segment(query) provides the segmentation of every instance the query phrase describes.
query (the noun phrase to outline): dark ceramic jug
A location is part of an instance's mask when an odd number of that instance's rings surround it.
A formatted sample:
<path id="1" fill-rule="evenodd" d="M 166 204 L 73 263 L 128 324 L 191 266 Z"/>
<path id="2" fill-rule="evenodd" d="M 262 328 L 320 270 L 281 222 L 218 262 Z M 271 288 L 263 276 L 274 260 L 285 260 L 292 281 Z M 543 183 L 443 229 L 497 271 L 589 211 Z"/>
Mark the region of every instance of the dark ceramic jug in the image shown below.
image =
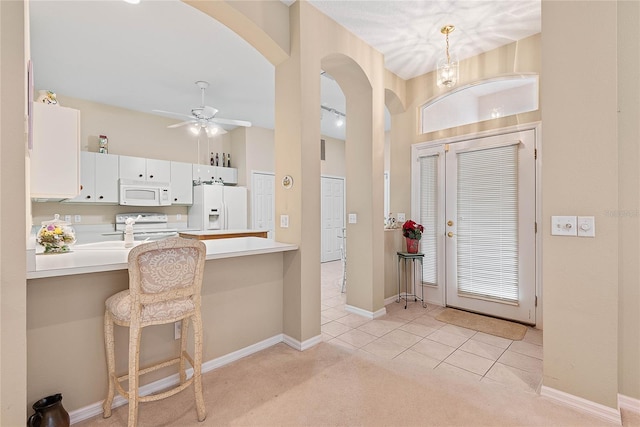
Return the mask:
<path id="1" fill-rule="evenodd" d="M 29 427 L 70 427 L 70 419 L 69 415 L 62 405 L 62 394 L 59 393 L 54 395 L 46 397 L 34 403 L 32 407 L 35 411 L 35 413 L 29 417 L 27 425 Z"/>

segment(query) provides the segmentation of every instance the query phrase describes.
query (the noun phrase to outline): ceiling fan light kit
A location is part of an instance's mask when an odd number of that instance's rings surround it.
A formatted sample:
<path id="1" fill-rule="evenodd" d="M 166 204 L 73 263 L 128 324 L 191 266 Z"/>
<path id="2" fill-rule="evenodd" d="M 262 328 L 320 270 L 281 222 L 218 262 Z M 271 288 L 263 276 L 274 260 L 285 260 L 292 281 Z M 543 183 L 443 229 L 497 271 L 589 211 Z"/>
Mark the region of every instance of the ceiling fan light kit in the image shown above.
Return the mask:
<path id="1" fill-rule="evenodd" d="M 168 128 L 176 128 L 188 125 L 191 133 L 198 135 L 204 128 L 208 136 L 221 135 L 228 132 L 220 125 L 251 127 L 251 123 L 247 121 L 221 118 L 215 117 L 219 109 L 205 105 L 205 90 L 209 87 L 209 83 L 205 81 L 196 81 L 195 83 L 201 91 L 201 106 L 192 108 L 190 115 L 179 113 L 160 110 L 152 110 L 155 112 L 167 114 L 175 116 L 180 116 L 189 118 L 189 120 L 168 126 Z"/>
<path id="2" fill-rule="evenodd" d="M 455 26 L 450 24 L 442 27 L 440 31 L 446 38 L 446 46 L 445 57 L 439 60 L 437 66 L 437 86 L 450 88 L 456 85 L 459 75 L 459 64 L 455 56 L 450 55 L 449 48 L 449 34 L 455 30 Z"/>

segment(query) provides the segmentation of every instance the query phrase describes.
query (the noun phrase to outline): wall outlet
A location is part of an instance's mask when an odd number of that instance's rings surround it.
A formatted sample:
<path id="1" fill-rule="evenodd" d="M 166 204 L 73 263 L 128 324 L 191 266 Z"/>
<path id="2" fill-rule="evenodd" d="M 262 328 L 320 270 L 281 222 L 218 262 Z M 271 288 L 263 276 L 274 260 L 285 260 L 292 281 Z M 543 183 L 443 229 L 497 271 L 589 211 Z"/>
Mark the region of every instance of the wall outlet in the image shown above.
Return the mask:
<path id="1" fill-rule="evenodd" d="M 348 223 L 351 224 L 356 224 L 357 222 L 357 214 L 355 213 L 349 213 L 348 216 Z"/>
<path id="2" fill-rule="evenodd" d="M 280 215 L 280 227 L 283 228 L 288 228 L 289 224 L 289 216 L 287 215 Z"/>
<path id="3" fill-rule="evenodd" d="M 65 214 L 64 219 L 66 222 L 71 222 L 72 218 L 71 215 L 66 215 Z"/>
<path id="4" fill-rule="evenodd" d="M 82 219 L 81 215 L 75 215 L 74 220 L 75 223 L 80 223 Z"/>
<path id="5" fill-rule="evenodd" d="M 397 222 L 402 223 L 404 223 L 406 220 L 406 214 L 404 213 L 398 213 Z"/>
<path id="6" fill-rule="evenodd" d="M 182 215 L 178 213 L 177 215 L 176 213 L 176 220 L 179 221 L 182 219 Z"/>
<path id="7" fill-rule="evenodd" d="M 174 339 L 177 340 L 181 338 L 181 335 L 182 321 L 176 321 L 178 322 L 174 322 Z"/>

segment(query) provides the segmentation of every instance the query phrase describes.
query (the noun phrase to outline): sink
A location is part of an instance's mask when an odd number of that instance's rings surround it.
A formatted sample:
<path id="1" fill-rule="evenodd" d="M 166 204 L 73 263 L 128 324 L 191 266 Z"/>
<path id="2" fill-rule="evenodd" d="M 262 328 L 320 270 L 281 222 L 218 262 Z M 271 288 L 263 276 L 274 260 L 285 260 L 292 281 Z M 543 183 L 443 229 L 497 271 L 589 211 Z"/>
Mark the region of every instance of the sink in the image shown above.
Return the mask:
<path id="1" fill-rule="evenodd" d="M 124 241 L 102 241 L 104 242 L 86 243 L 88 244 L 74 245 L 72 248 L 73 251 L 80 250 L 128 250 L 131 248 L 125 248 Z M 132 246 L 136 246 L 144 242 L 142 241 L 135 241 Z"/>

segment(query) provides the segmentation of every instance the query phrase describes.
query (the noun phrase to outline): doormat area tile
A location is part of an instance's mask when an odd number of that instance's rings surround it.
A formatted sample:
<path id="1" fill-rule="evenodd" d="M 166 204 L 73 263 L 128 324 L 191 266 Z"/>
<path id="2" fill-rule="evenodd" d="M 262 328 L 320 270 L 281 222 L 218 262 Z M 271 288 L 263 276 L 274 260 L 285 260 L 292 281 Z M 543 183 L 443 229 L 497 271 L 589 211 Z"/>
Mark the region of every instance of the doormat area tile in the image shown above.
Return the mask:
<path id="1" fill-rule="evenodd" d="M 439 314 L 434 319 L 447 323 L 478 331 L 512 340 L 522 340 L 527 331 L 527 327 L 517 323 L 476 314 L 449 308 L 447 308 Z"/>

